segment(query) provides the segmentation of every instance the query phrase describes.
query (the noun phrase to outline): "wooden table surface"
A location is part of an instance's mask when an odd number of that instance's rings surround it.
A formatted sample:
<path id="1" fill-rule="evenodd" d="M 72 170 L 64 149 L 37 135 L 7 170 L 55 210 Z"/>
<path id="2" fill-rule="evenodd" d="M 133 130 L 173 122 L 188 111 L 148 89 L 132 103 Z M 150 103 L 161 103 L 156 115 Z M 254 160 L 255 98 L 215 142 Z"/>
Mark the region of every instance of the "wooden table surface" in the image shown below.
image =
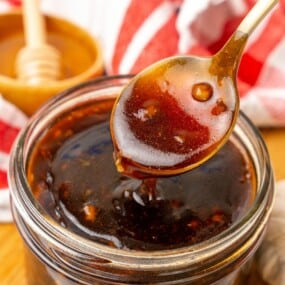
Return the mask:
<path id="1" fill-rule="evenodd" d="M 25 272 L 23 250 L 23 245 L 20 237 L 14 224 L 0 224 L 0 285 L 28 285 L 25 278 Z M 285 179 L 285 129 L 268 129 L 262 130 L 262 134 L 267 144 L 275 173 L 276 180 Z M 251 285 L 260 285 L 265 283 L 254 280 Z"/>

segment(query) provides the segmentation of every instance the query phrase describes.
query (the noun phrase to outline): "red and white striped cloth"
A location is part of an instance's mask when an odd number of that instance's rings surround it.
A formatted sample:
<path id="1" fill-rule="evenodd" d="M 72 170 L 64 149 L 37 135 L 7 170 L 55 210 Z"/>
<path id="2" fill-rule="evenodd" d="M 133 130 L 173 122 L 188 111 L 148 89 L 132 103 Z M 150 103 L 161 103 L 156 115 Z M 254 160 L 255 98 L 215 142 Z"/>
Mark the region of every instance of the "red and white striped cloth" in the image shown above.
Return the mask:
<path id="1" fill-rule="evenodd" d="M 0 96 L 0 222 L 7 222 L 13 220 L 10 213 L 9 200 L 9 195 L 8 188 L 7 175 L 9 159 L 9 154 L 13 143 L 19 131 L 25 124 L 27 120 L 27 117 L 13 105 L 6 101 Z"/>
<path id="2" fill-rule="evenodd" d="M 212 54 L 222 46 L 254 3 L 254 0 L 205 0 L 201 1 L 185 0 L 154 0 L 150 1 L 132 0 L 110 0 L 106 1 L 98 0 L 41 0 L 42 10 L 46 13 L 66 18 L 80 25 L 99 39 L 103 48 L 107 74 L 117 74 L 136 73 L 146 66 L 162 58 L 176 54 L 190 54 L 208 55 Z M 251 37 L 244 53 L 238 74 L 238 83 L 241 99 L 241 107 L 257 126 L 285 126 L 285 0 L 281 0 L 279 6 L 264 21 Z M 26 122 L 25 116 L 2 98 L 0 98 L 0 209 L 7 207 L 7 185 L 7 171 L 10 149 L 14 139 L 20 129 Z M 0 5 L 0 14 L 22 4 L 20 0 L 1 0 Z M 0 212 L 0 220 L 7 219 Z"/>

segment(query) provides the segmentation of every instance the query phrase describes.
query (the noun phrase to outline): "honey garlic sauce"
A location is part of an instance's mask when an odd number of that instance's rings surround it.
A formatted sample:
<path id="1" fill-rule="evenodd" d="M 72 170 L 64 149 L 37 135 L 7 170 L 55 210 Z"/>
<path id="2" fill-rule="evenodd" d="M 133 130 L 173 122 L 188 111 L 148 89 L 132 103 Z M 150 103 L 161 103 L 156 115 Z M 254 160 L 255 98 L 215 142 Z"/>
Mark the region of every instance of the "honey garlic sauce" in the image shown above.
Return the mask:
<path id="1" fill-rule="evenodd" d="M 155 63 L 138 74 L 130 82 L 122 91 L 115 104 L 111 116 L 111 133 L 115 151 L 116 164 L 118 171 L 130 176 L 134 175 L 143 177 L 176 175 L 192 169 L 200 165 L 214 155 L 226 142 L 234 127 L 239 111 L 239 96 L 236 85 L 236 75 L 241 55 L 248 37 L 245 33 L 237 31 L 217 54 L 211 57 L 185 56 L 175 56 L 167 58 Z"/>
<path id="2" fill-rule="evenodd" d="M 226 137 L 233 124 L 236 98 L 234 86 L 231 77 L 225 77 L 217 83 L 217 75 L 204 72 L 212 67 L 212 59 L 205 59 L 197 65 L 190 59 L 178 57 L 169 64 L 162 65 L 162 67 L 148 70 L 142 77 L 137 77 L 123 92 L 127 95 L 119 101 L 113 115 L 114 119 L 111 123 L 116 154 L 118 170 L 130 175 L 139 163 L 137 170 L 149 173 L 156 175 L 156 169 L 170 168 L 174 169 L 186 166 L 190 164 L 201 164 L 207 157 Z M 191 67 L 195 72 L 188 72 Z"/>
<path id="3" fill-rule="evenodd" d="M 250 208 L 256 196 L 256 174 L 251 160 L 238 139 L 232 137 L 216 155 L 199 167 L 180 175 L 165 177 L 141 179 L 125 176 L 117 172 L 113 157 L 113 147 L 109 127 L 109 118 L 114 100 L 99 100 L 90 106 L 78 109 L 64 115 L 51 126 L 39 139 L 31 155 L 27 175 L 30 186 L 36 198 L 47 213 L 65 228 L 88 239 L 116 248 L 152 251 L 179 248 L 207 240 L 225 230 L 238 221 Z"/>

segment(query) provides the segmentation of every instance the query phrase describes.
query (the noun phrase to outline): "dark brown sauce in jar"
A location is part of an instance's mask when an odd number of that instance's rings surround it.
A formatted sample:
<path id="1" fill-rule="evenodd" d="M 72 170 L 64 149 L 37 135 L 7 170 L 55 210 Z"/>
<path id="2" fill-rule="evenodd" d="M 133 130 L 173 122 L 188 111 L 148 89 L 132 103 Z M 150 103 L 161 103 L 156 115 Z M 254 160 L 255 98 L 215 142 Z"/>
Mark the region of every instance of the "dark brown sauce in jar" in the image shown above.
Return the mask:
<path id="1" fill-rule="evenodd" d="M 252 164 L 245 154 L 241 152 L 236 142 L 231 140 L 211 159 L 198 168 L 180 175 L 160 178 L 137 179 L 125 176 L 117 172 L 113 157 L 113 147 L 109 127 L 109 119 L 114 99 L 101 99 L 89 106 L 82 107 L 70 113 L 63 115 L 42 135 L 32 153 L 28 169 L 28 180 L 36 197 L 47 212 L 51 216 L 63 226 L 73 232 L 100 243 L 123 249 L 158 250 L 177 248 L 201 242 L 210 238 L 225 230 L 242 216 L 249 208 L 255 198 L 255 175 Z"/>

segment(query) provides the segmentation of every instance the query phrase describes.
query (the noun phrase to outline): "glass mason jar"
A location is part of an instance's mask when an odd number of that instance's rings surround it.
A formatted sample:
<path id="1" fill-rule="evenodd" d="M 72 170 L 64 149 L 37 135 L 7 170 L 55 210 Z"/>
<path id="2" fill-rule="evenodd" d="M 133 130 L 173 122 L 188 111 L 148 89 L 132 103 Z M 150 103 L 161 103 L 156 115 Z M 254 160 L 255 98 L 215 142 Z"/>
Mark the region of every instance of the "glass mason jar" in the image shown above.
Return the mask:
<path id="1" fill-rule="evenodd" d="M 186 246 L 176 249 L 152 251 L 128 250 L 114 248 L 89 240 L 66 229 L 52 219 L 45 211 L 33 195 L 26 177 L 27 167 L 31 152 L 38 138 L 56 119 L 59 115 L 72 110 L 77 106 L 92 102 L 101 96 L 115 96 L 129 80 L 131 76 L 103 77 L 103 78 L 85 83 L 68 90 L 51 100 L 38 111 L 30 120 L 26 128 L 22 130 L 14 147 L 11 156 L 9 179 L 12 197 L 11 201 L 12 209 L 15 221 L 26 246 L 27 276 L 29 285 L 38 285 L 105 284 L 202 284 L 231 285 L 246 284 L 245 277 L 249 272 L 253 257 L 261 242 L 265 231 L 272 205 L 274 190 L 272 169 L 266 147 L 258 131 L 246 117 L 241 112 L 232 136 L 244 150 L 254 165 L 256 176 L 256 196 L 250 208 L 239 220 L 217 235 L 205 241 L 190 246 Z"/>

